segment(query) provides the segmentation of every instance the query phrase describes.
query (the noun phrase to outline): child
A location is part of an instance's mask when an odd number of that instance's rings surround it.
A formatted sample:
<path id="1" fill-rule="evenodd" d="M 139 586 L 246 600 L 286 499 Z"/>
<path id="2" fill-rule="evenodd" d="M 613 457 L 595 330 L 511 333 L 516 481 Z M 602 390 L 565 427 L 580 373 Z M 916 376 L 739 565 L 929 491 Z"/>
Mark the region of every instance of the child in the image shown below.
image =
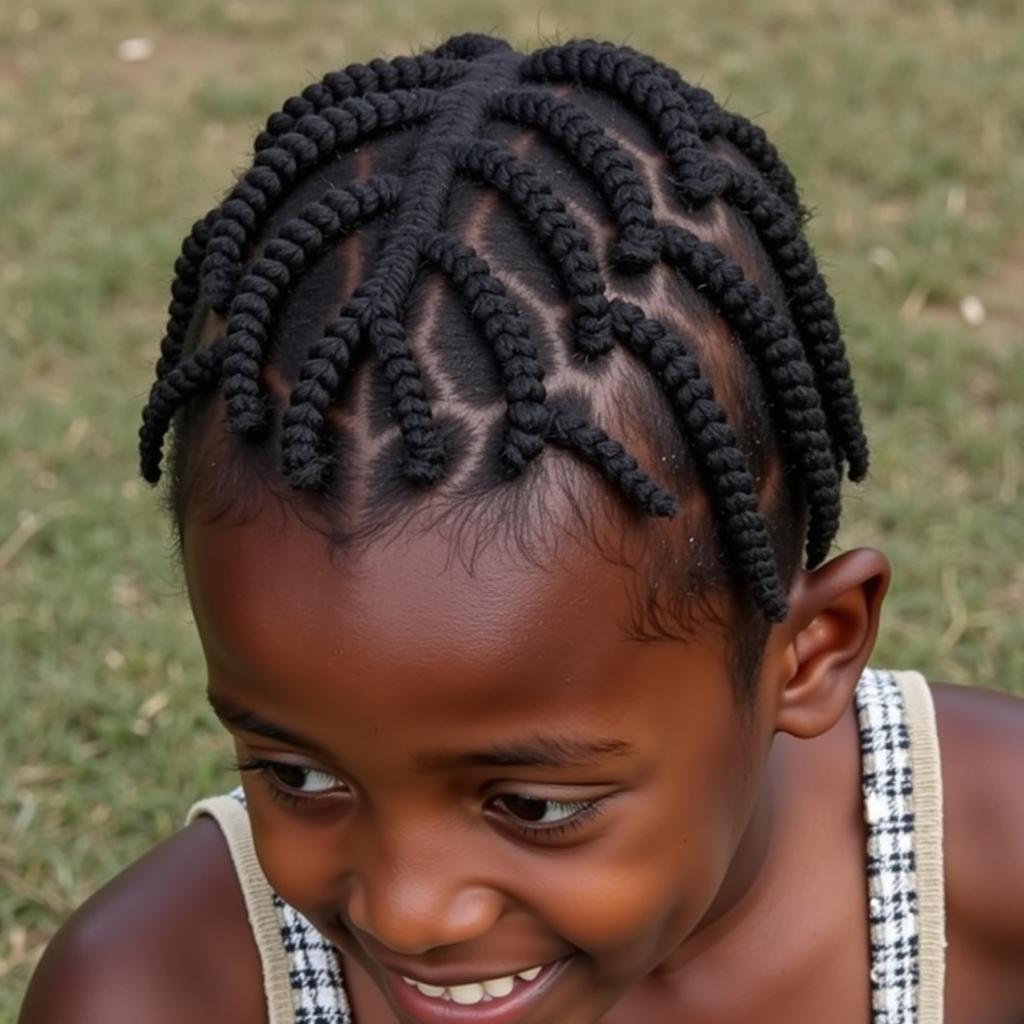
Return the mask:
<path id="1" fill-rule="evenodd" d="M 867 670 L 891 570 L 880 552 L 861 548 L 826 561 L 840 521 L 840 477 L 864 478 L 869 454 L 831 300 L 801 230 L 803 214 L 793 178 L 761 131 L 661 64 L 624 48 L 578 41 L 522 56 L 497 39 L 465 35 L 429 54 L 332 73 L 270 117 L 251 167 L 220 206 L 194 225 L 177 264 L 169 325 L 141 433 L 142 474 L 159 479 L 164 437 L 173 423 L 169 500 L 209 674 L 209 701 L 237 744 L 242 790 L 197 804 L 186 827 L 98 893 L 64 928 L 41 962 L 23 1010 L 22 1024 L 282 1024 L 704 1024 L 745 1021 L 793 1024 L 1011 1024 L 1024 1014 L 1024 703 L 995 693 L 926 685 L 918 674 Z"/>

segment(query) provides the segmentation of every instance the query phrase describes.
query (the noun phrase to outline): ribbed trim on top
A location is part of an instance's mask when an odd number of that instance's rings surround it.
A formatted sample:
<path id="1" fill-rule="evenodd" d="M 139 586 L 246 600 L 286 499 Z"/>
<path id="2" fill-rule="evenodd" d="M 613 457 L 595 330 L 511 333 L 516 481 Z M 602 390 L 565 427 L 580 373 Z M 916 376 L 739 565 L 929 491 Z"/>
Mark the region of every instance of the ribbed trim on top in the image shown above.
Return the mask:
<path id="1" fill-rule="evenodd" d="M 288 956 L 283 946 L 277 912 L 273 902 L 273 894 L 258 862 L 253 844 L 250 825 L 246 808 L 231 796 L 218 796 L 201 801 L 192 806 L 187 817 L 187 824 L 204 815 L 213 818 L 224 835 L 242 892 L 250 924 L 260 957 L 269 1024 L 295 1024 L 295 1013 Z"/>
<path id="2" fill-rule="evenodd" d="M 919 957 L 918 1024 L 942 1024 L 945 968 L 945 899 L 943 833 L 943 797 L 940 755 L 933 700 L 925 679 L 916 671 L 893 672 L 903 694 L 907 724 L 911 739 L 910 756 L 913 768 L 913 796 L 915 831 L 915 854 L 918 901 Z"/>

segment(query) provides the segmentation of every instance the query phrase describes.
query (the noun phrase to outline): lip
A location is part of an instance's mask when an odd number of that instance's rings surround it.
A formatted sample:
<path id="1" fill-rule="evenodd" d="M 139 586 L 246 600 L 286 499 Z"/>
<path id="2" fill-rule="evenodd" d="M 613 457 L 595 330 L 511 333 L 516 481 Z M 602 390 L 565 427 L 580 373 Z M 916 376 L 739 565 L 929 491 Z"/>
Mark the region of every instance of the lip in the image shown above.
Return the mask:
<path id="1" fill-rule="evenodd" d="M 418 1024 L 518 1024 L 563 974 L 572 957 L 564 957 L 545 966 L 537 977 L 529 982 L 520 981 L 510 995 L 467 1006 L 426 996 L 402 979 L 401 975 L 391 970 L 385 970 L 387 981 L 395 1002 Z"/>

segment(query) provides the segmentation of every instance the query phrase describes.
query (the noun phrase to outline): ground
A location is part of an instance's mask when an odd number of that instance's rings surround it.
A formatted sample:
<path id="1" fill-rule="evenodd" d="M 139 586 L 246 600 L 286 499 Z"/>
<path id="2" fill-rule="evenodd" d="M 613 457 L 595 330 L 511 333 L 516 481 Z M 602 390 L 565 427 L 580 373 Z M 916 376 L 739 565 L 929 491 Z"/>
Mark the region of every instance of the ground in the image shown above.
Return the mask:
<path id="1" fill-rule="evenodd" d="M 929 676 L 1024 692 L 1024 648 L 1017 635 L 1024 590 L 1024 518 L 1015 510 L 1024 489 L 1024 86 L 1024 20 L 1016 0 L 782 1 L 736 9 L 708 0 L 669 5 L 660 0 L 492 1 L 482 22 L 475 2 L 366 4 L 352 0 L 90 0 L 7 4 L 0 18 L 0 345 L 5 373 L 0 415 L 0 890 L 0 1024 L 12 1023 L 30 968 L 60 920 L 103 881 L 178 824 L 193 797 L 230 786 L 229 750 L 203 703 L 201 661 L 156 501 L 135 476 L 134 434 L 164 318 L 171 260 L 187 227 L 228 184 L 264 114 L 319 73 L 358 59 L 407 52 L 469 27 L 498 31 L 524 46 L 580 35 L 623 40 L 666 59 L 767 128 L 793 166 L 815 216 L 810 229 L 840 306 L 874 449 L 873 482 L 849 493 L 843 545 L 876 542 L 892 556 L 897 572 L 876 663 L 922 668 Z M 149 39 L 153 51 L 142 61 L 121 60 L 118 46 L 127 38 Z"/>

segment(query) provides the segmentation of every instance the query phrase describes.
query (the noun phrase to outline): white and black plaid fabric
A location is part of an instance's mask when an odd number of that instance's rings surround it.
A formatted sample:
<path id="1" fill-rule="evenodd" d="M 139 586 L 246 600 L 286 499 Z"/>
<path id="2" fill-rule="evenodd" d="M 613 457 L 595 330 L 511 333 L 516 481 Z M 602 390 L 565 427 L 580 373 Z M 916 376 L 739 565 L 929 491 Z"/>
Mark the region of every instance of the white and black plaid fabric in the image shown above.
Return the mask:
<path id="1" fill-rule="evenodd" d="M 321 936 L 309 921 L 278 897 L 275 892 L 273 899 L 278 912 L 282 942 L 290 964 L 289 973 L 296 1007 L 295 1024 L 352 1024 L 352 1018 L 344 988 L 339 960 L 333 945 Z"/>
<path id="2" fill-rule="evenodd" d="M 867 858 L 871 957 L 872 1024 L 915 1024 L 917 1016 L 916 998 L 919 974 L 914 840 L 913 783 L 909 735 L 899 686 L 890 672 L 867 669 L 861 679 L 855 695 L 861 742 L 863 787 L 868 834 Z M 288 957 L 295 1008 L 295 1024 L 353 1024 L 336 950 L 304 917 L 274 894 L 272 899 L 277 910 L 282 944 Z M 241 788 L 230 794 L 244 804 Z"/>
<path id="3" fill-rule="evenodd" d="M 900 687 L 891 672 L 867 669 L 860 680 L 855 699 L 860 732 L 865 819 L 867 824 L 867 870 L 868 878 L 873 1024 L 913 1024 L 917 1019 L 917 995 L 919 980 L 918 916 L 915 853 L 915 821 L 913 805 L 913 768 L 910 756 L 910 739 Z"/>
<path id="4" fill-rule="evenodd" d="M 354 1024 L 346 995 L 339 960 L 334 945 L 323 937 L 309 921 L 274 892 L 272 898 L 277 914 L 281 942 L 289 963 L 289 975 L 295 1008 L 294 1024 Z M 244 806 L 245 800 L 243 790 L 239 786 L 230 795 Z"/>

